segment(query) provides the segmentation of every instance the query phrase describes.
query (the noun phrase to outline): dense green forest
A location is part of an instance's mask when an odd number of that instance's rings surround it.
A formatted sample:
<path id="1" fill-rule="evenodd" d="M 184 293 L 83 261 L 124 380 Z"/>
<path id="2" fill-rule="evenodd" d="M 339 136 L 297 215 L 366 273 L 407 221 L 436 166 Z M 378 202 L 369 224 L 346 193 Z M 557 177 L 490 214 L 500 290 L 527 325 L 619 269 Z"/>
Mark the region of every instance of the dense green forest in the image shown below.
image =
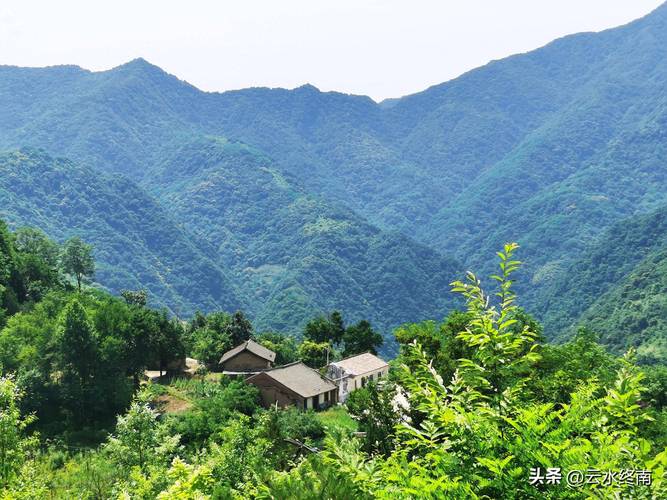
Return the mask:
<path id="1" fill-rule="evenodd" d="M 355 321 L 368 317 L 386 334 L 386 349 L 396 350 L 389 331 L 401 323 L 437 317 L 436 312 L 456 305 L 441 289 L 463 268 L 489 270 L 494 249 L 510 238 L 523 244 L 525 264 L 520 286 L 525 302 L 544 323 L 548 338 L 567 338 L 598 297 L 595 293 L 577 293 L 576 308 L 561 316 L 570 295 L 553 292 L 572 275 L 570 270 L 591 255 L 613 226 L 667 206 L 665 133 L 667 125 L 662 85 L 667 69 L 662 49 L 667 41 L 667 7 L 662 6 L 644 18 L 612 30 L 568 36 L 534 51 L 499 60 L 416 94 L 376 104 L 367 97 L 320 91 L 309 84 L 293 90 L 256 88 L 220 93 L 205 93 L 140 58 L 108 71 L 91 72 L 71 65 L 39 69 L 0 66 L 0 148 L 8 152 L 1 159 L 0 214 L 14 228 L 32 224 L 59 241 L 76 234 L 95 244 L 99 285 L 111 291 L 146 288 L 152 304 L 184 317 L 198 310 L 243 308 L 258 327 L 297 333 L 312 315 L 342 308 Z M 649 343 L 647 359 L 663 351 L 648 337 L 665 334 L 659 321 L 647 330 L 640 319 L 628 323 L 625 333 L 606 327 L 603 340 L 621 350 L 631 344 Z M 620 286 L 627 272 L 598 273 L 601 290 Z"/>
<path id="2" fill-rule="evenodd" d="M 665 245 L 667 237 L 667 207 L 648 214 L 635 216 L 621 221 L 613 226 L 579 258 L 567 266 L 566 273 L 558 277 L 547 287 L 540 290 L 534 305 L 541 308 L 540 315 L 544 320 L 545 328 L 556 334 L 557 339 L 562 340 L 571 337 L 579 325 L 584 325 L 597 329 L 603 342 L 620 352 L 631 346 L 636 347 L 641 360 L 648 363 L 667 359 L 667 329 L 664 323 L 665 315 Z"/>
<path id="3" fill-rule="evenodd" d="M 515 257 L 517 245 L 508 243 L 500 253 L 495 293 L 487 295 L 472 272 L 450 287 L 466 307 L 444 319 L 404 325 L 395 332 L 401 350 L 388 379 L 354 391 L 346 404 L 321 412 L 261 407 L 256 387 L 207 370 L 224 350 L 250 337 L 276 351 L 278 364 L 301 358 L 315 368 L 325 365 L 325 351 L 334 358 L 378 349 L 383 339 L 366 320 L 347 325 L 339 311 L 310 320 L 302 332 L 303 341 L 274 332 L 256 332 L 242 312 L 197 313 L 186 323 L 146 306 L 146 292 L 125 290 L 119 298 L 89 286 L 95 272 L 91 246 L 75 237 L 60 246 L 38 230 L 26 228 L 12 233 L 0 224 L 0 445 L 1 499 L 69 498 L 192 498 L 584 498 L 620 495 L 636 498 L 659 498 L 667 494 L 667 366 L 656 366 L 646 372 L 635 364 L 633 351 L 619 358 L 597 343 L 594 331 L 583 329 L 564 345 L 544 345 L 541 325 L 517 305 L 512 285 L 520 264 Z M 162 377 L 158 382 L 141 382 L 145 368 L 164 370 L 187 354 L 204 361 L 195 375 Z M 571 471 L 597 471 L 600 475 L 588 482 L 564 481 Z M 562 470 L 563 479 L 552 483 L 544 474 L 556 466 Z M 614 479 L 602 480 L 607 471 L 618 472 Z"/>
<path id="4" fill-rule="evenodd" d="M 97 263 L 96 281 L 114 294 L 123 289 L 147 289 L 152 305 L 164 306 L 179 317 L 190 317 L 198 308 L 203 311 L 245 309 L 259 328 L 295 333 L 314 314 L 337 309 L 345 310 L 352 320 L 369 319 L 385 332 L 405 321 L 432 316 L 452 306 L 453 300 L 441 291 L 461 267 L 457 262 L 399 234 L 379 230 L 349 210 L 308 194 L 273 168 L 270 159 L 249 147 L 217 138 L 199 139 L 185 145 L 156 170 L 153 198 L 128 180 L 102 175 L 66 160 L 52 158 L 42 150 L 26 149 L 0 156 L 0 195 L 5 202 L 0 211 L 14 226 L 35 225 L 57 240 L 78 234 L 94 244 Z"/>
<path id="5" fill-rule="evenodd" d="M 130 182 L 123 179 L 104 176 L 98 172 L 63 159 L 56 159 L 39 150 L 27 149 L 0 155 L 0 197 L 3 203 L 0 212 L 13 226 L 27 225 L 39 228 L 55 240 L 62 241 L 66 238 L 77 235 L 94 244 L 97 264 L 97 281 L 116 293 L 122 289 L 147 289 L 160 305 L 169 306 L 176 314 L 191 315 L 198 307 L 204 309 L 235 309 L 243 304 L 225 271 L 215 263 L 215 250 L 195 240 L 173 220 L 147 195 Z"/>
<path id="6" fill-rule="evenodd" d="M 459 263 L 397 233 L 379 230 L 351 211 L 305 192 L 293 178 L 287 178 L 277 170 L 270 159 L 246 145 L 217 138 L 207 138 L 188 143 L 161 165 L 152 184 L 155 196 L 163 202 L 175 219 L 181 221 L 196 235 L 215 248 L 221 268 L 234 270 L 239 287 L 251 297 L 247 301 L 257 327 L 287 331 L 296 325 L 301 326 L 316 311 L 344 310 L 356 320 L 367 318 L 387 332 L 408 319 L 435 317 L 440 311 L 453 307 L 452 298 L 442 292 L 461 267 Z"/>

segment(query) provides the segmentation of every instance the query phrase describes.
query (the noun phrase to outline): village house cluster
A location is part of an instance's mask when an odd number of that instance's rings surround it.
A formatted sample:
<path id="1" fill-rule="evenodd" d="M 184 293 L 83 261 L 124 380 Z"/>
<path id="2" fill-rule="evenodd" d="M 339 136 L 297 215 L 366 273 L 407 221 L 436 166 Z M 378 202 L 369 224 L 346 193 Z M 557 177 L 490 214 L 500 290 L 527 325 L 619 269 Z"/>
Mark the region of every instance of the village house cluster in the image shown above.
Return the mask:
<path id="1" fill-rule="evenodd" d="M 254 385 L 259 389 L 263 405 L 267 407 L 276 405 L 280 407 L 293 406 L 303 409 L 323 409 L 340 402 L 344 402 L 352 391 L 365 386 L 368 382 L 380 379 L 388 374 L 389 364 L 371 353 L 364 353 L 331 363 L 327 366 L 325 375 L 299 361 L 280 366 L 273 366 L 276 356 L 274 352 L 252 340 L 248 340 L 227 352 L 221 357 L 219 365 L 223 373 L 230 376 L 246 376 L 246 382 Z"/>

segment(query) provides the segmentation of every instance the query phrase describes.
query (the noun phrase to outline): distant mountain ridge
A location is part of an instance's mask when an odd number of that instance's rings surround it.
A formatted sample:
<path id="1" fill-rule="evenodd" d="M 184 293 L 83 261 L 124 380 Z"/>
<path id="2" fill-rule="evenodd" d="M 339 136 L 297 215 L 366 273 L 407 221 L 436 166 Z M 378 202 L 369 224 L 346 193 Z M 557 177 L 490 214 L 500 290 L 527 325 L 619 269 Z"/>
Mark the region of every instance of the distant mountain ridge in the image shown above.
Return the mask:
<path id="1" fill-rule="evenodd" d="M 613 67 L 614 53 L 628 50 L 641 52 L 639 58 L 618 57 L 620 62 L 629 66 L 661 67 L 659 57 L 666 10 L 664 6 L 647 17 L 623 27 L 599 33 L 567 36 L 535 51 L 494 62 L 451 81 L 395 101 L 389 109 L 373 102 L 370 98 L 322 91 L 308 85 L 292 90 L 257 88 L 221 93 L 204 93 L 140 58 L 109 71 L 95 73 L 66 66 L 36 70 L 0 67 L 0 102 L 10 115 L 24 118 L 9 128 L 0 123 L 0 144 L 8 148 L 35 145 L 100 168 L 139 179 L 162 157 L 164 151 L 192 135 L 208 134 L 227 137 L 251 144 L 270 155 L 280 168 L 301 177 L 309 190 L 346 204 L 379 226 L 404 231 L 427 243 L 434 238 L 444 245 L 448 240 L 439 235 L 448 218 L 458 218 L 459 193 L 484 192 L 485 178 L 518 163 L 513 149 L 525 150 L 528 134 L 557 121 L 563 106 L 579 106 L 575 96 L 585 94 L 586 85 L 597 86 L 601 69 Z M 35 92 L 17 93 L 15 87 L 24 85 L 26 78 L 39 81 L 28 86 Z M 86 130 L 85 134 L 70 135 L 71 130 Z M 46 82 L 51 74 L 52 89 Z"/>

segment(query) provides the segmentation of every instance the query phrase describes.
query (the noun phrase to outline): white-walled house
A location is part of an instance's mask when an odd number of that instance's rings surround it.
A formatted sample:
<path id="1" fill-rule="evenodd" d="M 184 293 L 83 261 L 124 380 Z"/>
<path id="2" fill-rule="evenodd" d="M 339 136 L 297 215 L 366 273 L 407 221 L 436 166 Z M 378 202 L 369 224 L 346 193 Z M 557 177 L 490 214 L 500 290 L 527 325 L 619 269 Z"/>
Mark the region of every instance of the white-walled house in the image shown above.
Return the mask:
<path id="1" fill-rule="evenodd" d="M 365 386 L 369 381 L 376 381 L 387 376 L 389 369 L 388 363 L 376 356 L 370 353 L 365 353 L 330 363 L 327 367 L 327 376 L 335 382 L 339 389 L 339 395 L 338 400 L 343 403 L 352 391 Z"/>

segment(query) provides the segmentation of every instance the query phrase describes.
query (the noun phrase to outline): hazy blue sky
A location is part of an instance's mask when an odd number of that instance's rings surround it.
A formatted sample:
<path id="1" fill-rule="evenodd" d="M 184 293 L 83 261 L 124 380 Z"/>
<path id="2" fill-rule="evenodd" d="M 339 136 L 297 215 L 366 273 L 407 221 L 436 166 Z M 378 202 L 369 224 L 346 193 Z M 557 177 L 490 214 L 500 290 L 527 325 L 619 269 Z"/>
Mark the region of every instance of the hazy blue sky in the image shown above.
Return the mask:
<path id="1" fill-rule="evenodd" d="M 321 1 L 315 0 L 176 1 L 136 0 L 93 1 L 89 0 L 2 0 L 0 4 L 0 64 L 31 66 L 74 64 L 93 70 L 107 69 L 140 56 L 205 90 L 225 90 L 251 86 L 294 87 L 309 82 L 321 89 L 371 95 L 375 100 L 412 93 L 451 78 L 494 59 L 536 48 L 560 36 L 581 31 L 597 31 L 629 22 L 653 10 L 662 0 L 442 0 L 438 1 L 352 0 Z"/>

